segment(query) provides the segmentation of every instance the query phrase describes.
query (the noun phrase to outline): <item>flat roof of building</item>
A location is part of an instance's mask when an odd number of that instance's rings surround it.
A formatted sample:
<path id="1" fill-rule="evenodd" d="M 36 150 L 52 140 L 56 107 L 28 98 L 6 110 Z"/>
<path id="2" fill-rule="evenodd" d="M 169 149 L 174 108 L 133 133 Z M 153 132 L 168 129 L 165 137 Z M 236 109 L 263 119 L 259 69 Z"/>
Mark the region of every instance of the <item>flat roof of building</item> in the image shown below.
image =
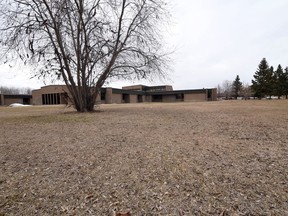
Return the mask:
<path id="1" fill-rule="evenodd" d="M 32 98 L 32 95 L 24 94 L 3 94 L 4 96 L 4 98 Z"/>

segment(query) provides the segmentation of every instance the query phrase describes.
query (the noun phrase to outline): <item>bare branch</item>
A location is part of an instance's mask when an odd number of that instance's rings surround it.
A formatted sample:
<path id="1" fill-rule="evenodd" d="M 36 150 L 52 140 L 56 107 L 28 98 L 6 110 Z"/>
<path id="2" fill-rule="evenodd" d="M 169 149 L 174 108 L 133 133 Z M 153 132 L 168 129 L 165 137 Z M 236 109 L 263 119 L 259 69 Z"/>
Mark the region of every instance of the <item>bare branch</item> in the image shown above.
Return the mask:
<path id="1" fill-rule="evenodd" d="M 100 89 L 109 78 L 134 79 L 148 78 L 154 76 L 165 76 L 167 67 L 167 54 L 162 50 L 161 26 L 166 17 L 167 13 L 164 0 L 46 0 L 1 0 L 0 5 L 0 19 L 4 21 L 0 26 L 0 41 L 4 62 L 18 58 L 24 62 L 35 66 L 35 76 L 46 77 L 61 77 L 66 84 L 73 98 L 76 109 L 80 111 L 86 111 L 93 110 L 95 100 Z"/>

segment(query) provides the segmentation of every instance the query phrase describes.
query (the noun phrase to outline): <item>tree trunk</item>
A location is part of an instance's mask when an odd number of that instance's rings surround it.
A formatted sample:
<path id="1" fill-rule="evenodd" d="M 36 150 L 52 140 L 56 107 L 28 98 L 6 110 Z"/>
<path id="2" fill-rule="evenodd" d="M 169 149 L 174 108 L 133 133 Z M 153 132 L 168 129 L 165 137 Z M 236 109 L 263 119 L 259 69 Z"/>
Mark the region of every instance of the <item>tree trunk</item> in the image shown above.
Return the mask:
<path id="1" fill-rule="evenodd" d="M 75 97 L 73 98 L 74 104 L 74 108 L 79 112 L 93 112 L 94 110 L 95 103 L 96 101 L 96 97 L 98 93 L 98 91 L 94 92 L 96 93 L 90 94 L 81 94 L 81 96 L 79 97 Z"/>

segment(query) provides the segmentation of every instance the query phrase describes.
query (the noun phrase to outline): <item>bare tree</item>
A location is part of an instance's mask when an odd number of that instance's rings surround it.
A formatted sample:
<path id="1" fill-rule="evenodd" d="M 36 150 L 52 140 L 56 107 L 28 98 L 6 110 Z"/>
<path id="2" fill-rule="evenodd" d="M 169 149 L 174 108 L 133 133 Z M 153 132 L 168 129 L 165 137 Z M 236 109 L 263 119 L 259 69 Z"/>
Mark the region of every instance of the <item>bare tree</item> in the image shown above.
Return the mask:
<path id="1" fill-rule="evenodd" d="M 32 93 L 32 92 L 31 88 L 28 87 L 24 88 L 8 87 L 4 86 L 0 86 L 0 94 L 27 94 L 31 95 Z"/>
<path id="2" fill-rule="evenodd" d="M 19 88 L 11 87 L 0 86 L 0 94 L 20 94 L 20 90 Z"/>
<path id="3" fill-rule="evenodd" d="M 217 86 L 217 98 L 221 98 L 223 96 L 222 93 L 222 88 L 219 83 Z"/>
<path id="4" fill-rule="evenodd" d="M 22 88 L 20 92 L 22 94 L 27 94 L 32 95 L 32 89 L 28 87 L 24 88 Z"/>
<path id="5" fill-rule="evenodd" d="M 157 75 L 163 76 L 167 70 L 167 54 L 162 47 L 161 27 L 164 21 L 168 18 L 164 0 L 2 0 L 0 4 L 1 11 L 0 18 L 2 23 L 0 37 L 1 44 L 5 51 L 5 61 L 19 57 L 25 62 L 35 66 L 36 76 L 51 77 L 55 76 L 63 79 L 69 90 L 77 111 L 83 112 L 92 111 L 97 97 L 103 84 L 109 79 L 136 79 L 147 78 Z"/>
<path id="6" fill-rule="evenodd" d="M 222 87 L 225 97 L 225 99 L 229 99 L 230 98 L 232 94 L 232 90 L 233 82 L 228 80 L 225 80 L 222 85 Z"/>
<path id="7" fill-rule="evenodd" d="M 250 99 L 250 96 L 251 98 L 253 94 L 252 92 L 251 85 L 248 84 L 250 83 L 243 83 L 242 92 L 242 94 L 245 100 Z"/>

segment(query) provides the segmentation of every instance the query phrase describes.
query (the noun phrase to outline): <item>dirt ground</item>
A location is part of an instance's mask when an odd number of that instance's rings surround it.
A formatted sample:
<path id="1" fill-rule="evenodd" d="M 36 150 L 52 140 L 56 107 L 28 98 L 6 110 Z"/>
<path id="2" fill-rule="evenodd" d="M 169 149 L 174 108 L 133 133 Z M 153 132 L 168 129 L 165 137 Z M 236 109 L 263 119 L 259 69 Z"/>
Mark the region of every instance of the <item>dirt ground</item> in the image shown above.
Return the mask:
<path id="1" fill-rule="evenodd" d="M 230 101 L 186 103 L 157 103 L 110 105 L 101 105 L 100 111 L 94 113 L 80 114 L 60 106 L 41 106 L 16 108 L 0 107 L 0 215 L 112 215 L 128 212 L 135 215 L 288 215 L 288 100 L 267 100 L 265 101 Z"/>

